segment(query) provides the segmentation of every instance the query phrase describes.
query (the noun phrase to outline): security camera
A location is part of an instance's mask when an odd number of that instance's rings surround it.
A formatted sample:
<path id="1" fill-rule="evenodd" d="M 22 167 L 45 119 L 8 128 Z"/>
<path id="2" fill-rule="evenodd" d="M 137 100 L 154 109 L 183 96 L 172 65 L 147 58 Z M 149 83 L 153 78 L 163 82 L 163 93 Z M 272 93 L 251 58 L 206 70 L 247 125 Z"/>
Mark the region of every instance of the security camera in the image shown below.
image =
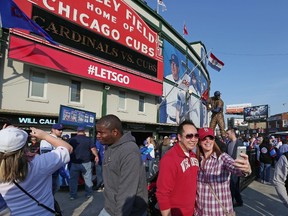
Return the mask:
<path id="1" fill-rule="evenodd" d="M 105 90 L 110 90 L 110 86 L 106 85 L 105 86 Z"/>

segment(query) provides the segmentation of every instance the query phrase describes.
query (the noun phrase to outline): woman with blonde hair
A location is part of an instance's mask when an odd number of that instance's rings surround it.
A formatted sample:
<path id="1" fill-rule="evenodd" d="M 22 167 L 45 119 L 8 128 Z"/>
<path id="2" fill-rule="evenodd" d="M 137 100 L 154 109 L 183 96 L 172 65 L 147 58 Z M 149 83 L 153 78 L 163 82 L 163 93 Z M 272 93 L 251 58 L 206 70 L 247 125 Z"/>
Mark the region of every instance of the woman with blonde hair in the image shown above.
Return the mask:
<path id="1" fill-rule="evenodd" d="M 30 135 L 39 139 L 49 141 L 56 149 L 45 154 L 37 155 L 32 159 L 27 156 L 27 150 L 26 145 L 28 134 L 23 130 L 10 126 L 1 130 L 0 131 L 0 191 L 10 210 L 12 215 L 47 216 L 55 215 L 54 208 L 54 198 L 52 194 L 52 173 L 70 161 L 70 154 L 73 149 L 69 144 L 61 139 L 56 138 L 41 130 L 32 127 Z"/>
<path id="2" fill-rule="evenodd" d="M 234 214 L 230 188 L 230 179 L 231 173 L 241 176 L 247 176 L 252 173 L 247 154 L 241 154 L 242 159 L 234 159 L 226 153 L 222 153 L 215 141 L 214 130 L 211 128 L 201 128 L 198 130 L 199 136 L 199 141 L 196 153 L 199 163 L 199 169 L 197 181 L 197 190 L 195 210 L 194 216 L 215 215 L 221 216 Z"/>
<path id="3" fill-rule="evenodd" d="M 153 164 L 153 163 L 155 159 L 155 152 L 156 144 L 153 137 L 152 136 L 148 136 L 150 137 L 147 137 L 146 142 L 146 147 L 148 148 L 149 152 L 147 157 L 148 173 L 148 178 L 152 172 Z"/>

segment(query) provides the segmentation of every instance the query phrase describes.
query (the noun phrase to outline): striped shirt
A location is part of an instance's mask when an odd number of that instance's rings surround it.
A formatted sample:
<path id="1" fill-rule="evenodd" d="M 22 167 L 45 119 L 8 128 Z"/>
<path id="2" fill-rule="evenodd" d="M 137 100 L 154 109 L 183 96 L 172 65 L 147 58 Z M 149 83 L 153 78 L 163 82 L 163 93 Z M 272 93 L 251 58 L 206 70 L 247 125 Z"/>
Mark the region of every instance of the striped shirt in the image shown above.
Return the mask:
<path id="1" fill-rule="evenodd" d="M 228 154 L 224 153 L 221 154 L 218 159 L 215 152 L 204 163 L 203 156 L 201 159 L 201 167 L 198 173 L 197 188 L 197 192 L 195 210 L 195 216 L 209 216 L 207 215 L 219 216 L 226 215 L 223 209 L 211 191 L 208 184 L 210 184 L 221 202 L 221 203 L 229 212 L 233 212 L 233 207 L 230 189 L 230 177 L 231 173 L 241 176 L 242 172 L 233 165 L 234 161 Z"/>

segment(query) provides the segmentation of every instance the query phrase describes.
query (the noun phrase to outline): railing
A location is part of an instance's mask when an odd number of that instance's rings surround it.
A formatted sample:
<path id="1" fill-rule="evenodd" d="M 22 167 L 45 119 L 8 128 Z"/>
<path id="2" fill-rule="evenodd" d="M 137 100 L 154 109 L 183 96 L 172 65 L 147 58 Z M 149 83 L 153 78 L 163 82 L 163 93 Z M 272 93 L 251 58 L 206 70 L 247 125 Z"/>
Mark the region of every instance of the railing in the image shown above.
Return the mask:
<path id="1" fill-rule="evenodd" d="M 258 170 L 257 166 L 256 155 L 256 150 L 254 149 L 250 150 L 247 150 L 247 154 L 249 157 L 249 161 L 251 166 L 252 172 L 252 174 L 250 176 L 246 177 L 240 177 L 240 187 L 241 191 L 243 190 L 256 178 Z"/>

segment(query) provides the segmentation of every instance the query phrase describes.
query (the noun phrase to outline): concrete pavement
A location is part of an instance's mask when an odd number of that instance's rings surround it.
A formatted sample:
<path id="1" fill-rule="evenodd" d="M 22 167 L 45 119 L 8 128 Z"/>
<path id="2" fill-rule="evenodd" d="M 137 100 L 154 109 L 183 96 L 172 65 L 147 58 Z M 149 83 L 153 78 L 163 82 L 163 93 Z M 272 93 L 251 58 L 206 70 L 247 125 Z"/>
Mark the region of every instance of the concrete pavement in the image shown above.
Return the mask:
<path id="1" fill-rule="evenodd" d="M 87 199 L 85 196 L 85 192 L 83 189 L 78 191 L 78 198 L 74 200 L 70 200 L 69 190 L 61 190 L 56 193 L 56 199 L 58 202 L 61 208 L 63 215 L 64 216 L 98 216 L 104 205 L 104 203 L 103 192 L 98 192 L 94 191 L 93 196 Z"/>
<path id="2" fill-rule="evenodd" d="M 288 216 L 288 208 L 285 207 L 279 199 L 274 186 L 272 185 L 265 185 L 257 181 L 253 181 L 247 188 L 243 190 L 241 194 L 244 202 L 244 206 L 235 208 L 236 214 L 236 215 L 245 216 Z"/>
<path id="3" fill-rule="evenodd" d="M 235 208 L 236 214 L 239 216 L 288 216 L 288 210 L 281 202 L 278 197 L 274 186 L 270 185 L 265 185 L 257 181 L 253 181 L 247 188 L 243 190 L 241 194 L 242 194 L 244 202 L 244 206 Z M 69 200 L 69 193 L 67 190 L 63 190 L 56 193 L 56 198 L 60 205 L 64 216 L 97 216 L 103 207 L 104 203 L 103 198 L 103 193 L 94 191 L 93 197 L 86 199 L 84 195 L 84 191 L 80 190 L 78 193 L 78 199 L 74 200 Z"/>

